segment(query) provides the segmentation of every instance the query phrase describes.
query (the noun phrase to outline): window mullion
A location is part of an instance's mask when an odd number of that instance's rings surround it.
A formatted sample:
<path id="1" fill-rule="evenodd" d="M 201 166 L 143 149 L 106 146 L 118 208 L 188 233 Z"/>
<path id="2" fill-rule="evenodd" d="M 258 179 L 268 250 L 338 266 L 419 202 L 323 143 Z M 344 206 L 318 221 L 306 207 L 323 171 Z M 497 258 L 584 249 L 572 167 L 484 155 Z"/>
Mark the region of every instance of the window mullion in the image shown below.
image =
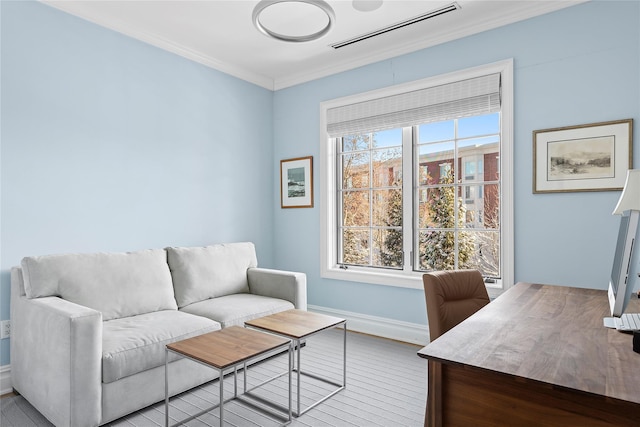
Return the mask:
<path id="1" fill-rule="evenodd" d="M 458 194 L 462 191 L 459 181 L 460 181 L 460 175 L 461 162 L 459 158 L 458 145 L 459 144 L 458 137 L 458 119 L 453 120 L 454 126 L 454 150 L 453 161 L 454 163 L 453 168 L 454 172 L 453 185 L 454 194 L 453 201 L 453 207 L 454 219 L 453 223 L 454 245 L 454 268 L 459 269 L 459 226 L 458 228 L 459 220 Z"/>
<path id="2" fill-rule="evenodd" d="M 411 272 L 414 270 L 413 243 L 417 236 L 415 236 L 413 230 L 418 230 L 414 221 L 414 207 L 416 206 L 418 194 L 414 189 L 417 188 L 418 178 L 418 169 L 414 162 L 414 155 L 417 160 L 417 158 L 414 147 L 414 142 L 416 139 L 415 131 L 417 127 L 404 127 L 402 133 L 402 150 L 403 154 L 402 177 L 402 195 L 403 205 L 402 209 L 403 215 L 402 225 L 403 245 L 403 272 Z"/>
<path id="3" fill-rule="evenodd" d="M 374 201 L 374 180 L 375 182 L 374 173 L 374 156 L 373 133 L 368 133 L 369 145 L 369 181 L 368 185 L 369 187 L 368 191 L 369 197 L 369 225 L 368 229 L 369 241 L 369 266 L 374 266 L 374 259 L 373 254 L 375 249 L 374 246 L 374 207 L 373 209 Z"/>
<path id="4" fill-rule="evenodd" d="M 343 184 L 343 173 L 342 166 L 343 152 L 342 148 L 343 142 L 343 138 L 336 138 L 332 140 L 336 150 L 335 168 L 336 170 L 336 180 L 335 205 L 337 208 L 335 212 L 336 220 L 336 227 L 334 231 L 336 235 L 337 264 L 343 264 L 343 243 L 342 234 L 344 229 L 343 206 L 343 198 L 342 196 L 344 191 Z"/>

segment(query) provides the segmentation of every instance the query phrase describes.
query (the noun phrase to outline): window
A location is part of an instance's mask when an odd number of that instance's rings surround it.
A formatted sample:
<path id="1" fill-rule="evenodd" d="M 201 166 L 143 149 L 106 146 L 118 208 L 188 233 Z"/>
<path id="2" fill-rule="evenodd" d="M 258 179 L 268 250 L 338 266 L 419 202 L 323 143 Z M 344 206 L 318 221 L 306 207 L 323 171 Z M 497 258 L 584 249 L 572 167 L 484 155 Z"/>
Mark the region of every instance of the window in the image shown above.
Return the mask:
<path id="1" fill-rule="evenodd" d="M 414 250 L 416 257 L 413 270 L 422 272 L 426 271 L 471 268 L 480 270 L 485 277 L 494 278 L 500 277 L 500 175 L 498 170 L 484 170 L 483 164 L 500 156 L 500 113 L 496 112 L 417 126 L 416 143 L 417 162 L 421 168 L 432 164 L 445 162 L 449 167 L 440 169 L 440 174 L 423 176 L 416 188 L 420 202 L 415 213 L 418 224 L 411 237 L 417 244 Z M 485 198 L 483 194 L 492 195 Z"/>
<path id="2" fill-rule="evenodd" d="M 511 175 L 512 149 L 512 61 L 499 63 L 382 90 L 326 102 L 321 105 L 321 178 L 327 190 L 321 193 L 321 257 L 323 277 L 416 288 L 422 288 L 421 276 L 425 271 L 445 269 L 478 268 L 486 278 L 490 293 L 496 294 L 513 282 L 512 180 Z"/>
<path id="3" fill-rule="evenodd" d="M 338 234 L 340 247 L 338 263 L 342 265 L 357 265 L 397 269 L 403 267 L 402 253 L 402 129 L 393 129 L 374 133 L 347 136 L 337 139 L 340 165 L 337 172 L 342 177 L 338 180 L 339 208 Z"/>

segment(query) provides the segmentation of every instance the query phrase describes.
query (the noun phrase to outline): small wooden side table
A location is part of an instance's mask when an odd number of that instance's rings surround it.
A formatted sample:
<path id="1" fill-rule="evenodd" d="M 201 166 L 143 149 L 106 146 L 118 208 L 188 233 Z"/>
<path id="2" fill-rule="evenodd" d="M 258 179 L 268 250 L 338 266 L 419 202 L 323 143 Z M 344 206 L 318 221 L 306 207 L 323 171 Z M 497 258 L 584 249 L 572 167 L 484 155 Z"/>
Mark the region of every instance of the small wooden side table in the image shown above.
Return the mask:
<path id="1" fill-rule="evenodd" d="M 293 364 L 292 340 L 237 326 L 232 326 L 223 329 L 173 343 L 166 346 L 165 357 L 165 426 L 169 427 L 169 389 L 168 366 L 169 353 L 172 352 L 197 362 L 218 370 L 219 374 L 220 399 L 219 403 L 172 425 L 175 426 L 183 424 L 201 415 L 219 407 L 220 426 L 223 427 L 224 417 L 224 403 L 239 398 L 237 383 L 237 369 L 240 364 L 244 364 L 245 383 L 244 388 L 246 393 L 246 363 L 266 353 L 287 348 L 289 367 L 291 372 Z M 224 372 L 233 368 L 234 378 L 234 394 L 232 398 L 224 399 Z M 291 423 L 292 418 L 292 393 L 291 389 L 292 377 L 290 372 L 289 379 L 288 414 L 285 424 Z"/>
<path id="2" fill-rule="evenodd" d="M 245 322 L 245 326 L 272 333 L 292 340 L 297 356 L 297 362 L 293 361 L 293 370 L 297 375 L 297 398 L 295 416 L 298 417 L 342 390 L 346 388 L 346 355 L 347 329 L 346 320 L 339 318 L 297 309 L 293 309 Z M 302 371 L 301 366 L 301 341 L 313 335 L 341 325 L 344 331 L 343 346 L 343 355 L 342 384 L 311 373 Z M 300 396 L 301 374 L 338 387 L 330 393 L 301 411 Z"/>

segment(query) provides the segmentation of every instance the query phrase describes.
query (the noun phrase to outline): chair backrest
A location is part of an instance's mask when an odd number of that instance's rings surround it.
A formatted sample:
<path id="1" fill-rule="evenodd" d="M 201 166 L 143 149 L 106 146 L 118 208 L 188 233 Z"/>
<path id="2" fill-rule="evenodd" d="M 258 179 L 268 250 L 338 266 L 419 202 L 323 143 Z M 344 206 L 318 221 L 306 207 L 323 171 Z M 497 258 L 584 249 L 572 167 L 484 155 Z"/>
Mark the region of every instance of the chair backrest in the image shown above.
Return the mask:
<path id="1" fill-rule="evenodd" d="M 490 302 L 481 272 L 474 270 L 453 270 L 451 271 L 437 271 L 424 274 L 423 279 L 430 336 L 430 341 L 434 340 Z"/>

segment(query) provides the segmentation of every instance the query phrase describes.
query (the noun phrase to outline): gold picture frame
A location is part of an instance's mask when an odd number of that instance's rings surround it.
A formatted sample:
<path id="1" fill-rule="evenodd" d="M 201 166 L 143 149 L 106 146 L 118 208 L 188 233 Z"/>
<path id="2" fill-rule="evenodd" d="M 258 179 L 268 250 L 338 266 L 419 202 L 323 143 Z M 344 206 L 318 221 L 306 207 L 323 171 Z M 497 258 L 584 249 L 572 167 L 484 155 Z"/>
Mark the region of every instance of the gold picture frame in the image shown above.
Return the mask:
<path id="1" fill-rule="evenodd" d="M 621 120 L 539 130 L 533 131 L 533 193 L 576 192 L 623 190 L 627 170 L 632 168 L 632 151 L 633 119 Z"/>
<path id="2" fill-rule="evenodd" d="M 296 158 L 286 159 L 280 161 L 281 204 L 281 208 L 312 208 L 314 203 L 313 186 L 313 157 L 310 156 Z"/>

